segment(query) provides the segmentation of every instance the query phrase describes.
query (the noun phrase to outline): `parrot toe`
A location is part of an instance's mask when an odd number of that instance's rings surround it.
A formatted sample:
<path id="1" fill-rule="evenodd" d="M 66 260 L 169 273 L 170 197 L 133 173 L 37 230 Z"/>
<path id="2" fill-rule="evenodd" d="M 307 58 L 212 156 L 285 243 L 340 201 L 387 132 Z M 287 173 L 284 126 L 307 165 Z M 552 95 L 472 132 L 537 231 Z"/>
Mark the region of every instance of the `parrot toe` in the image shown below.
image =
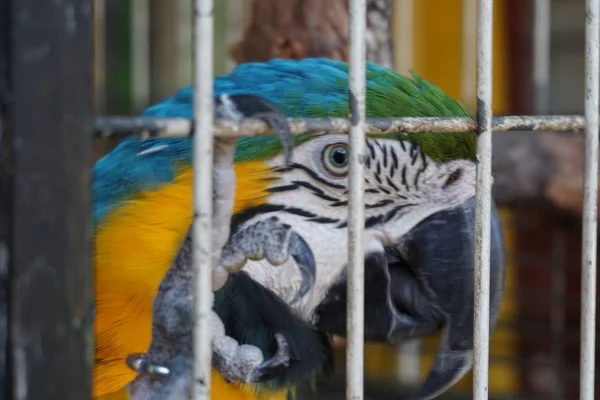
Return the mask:
<path id="1" fill-rule="evenodd" d="M 278 333 L 274 334 L 277 350 L 273 357 L 265 361 L 262 350 L 256 346 L 248 344 L 239 344 L 239 342 L 225 333 L 225 328 L 219 316 L 213 310 L 212 317 L 212 363 L 214 368 L 219 371 L 226 381 L 231 383 L 235 381 L 249 383 L 262 382 L 270 379 L 282 369 L 289 367 L 291 357 L 288 343 L 283 335 Z"/>
<path id="2" fill-rule="evenodd" d="M 276 217 L 270 217 L 242 229 L 234 234 L 223 249 L 221 255 L 221 266 L 231 274 L 242 269 L 248 259 L 255 260 L 265 259 L 273 265 L 277 266 L 287 262 L 290 256 L 295 260 L 302 277 L 301 285 L 292 303 L 301 299 L 314 285 L 316 273 L 316 263 L 312 251 L 304 239 L 299 235 L 288 225 L 283 223 Z"/>
<path id="3" fill-rule="evenodd" d="M 263 382 L 272 379 L 280 373 L 282 369 L 287 368 L 290 364 L 290 355 L 289 346 L 284 336 L 278 333 L 274 334 L 277 345 L 277 352 L 272 358 L 264 362 L 254 369 L 252 376 L 248 382 Z"/>
<path id="4" fill-rule="evenodd" d="M 272 102 L 262 97 L 249 94 L 222 94 L 215 99 L 215 111 L 217 117 L 226 118 L 238 121 L 244 118 L 257 118 L 262 120 L 274 129 L 280 139 L 283 148 L 285 163 L 288 164 L 292 161 L 293 137 L 288 122 L 284 113 Z"/>
<path id="5" fill-rule="evenodd" d="M 149 374 L 157 377 L 161 377 L 168 376 L 170 372 L 169 368 L 163 365 L 155 364 L 149 361 L 148 360 L 146 354 L 140 353 L 130 354 L 126 359 L 126 363 L 130 368 L 138 373 Z"/>

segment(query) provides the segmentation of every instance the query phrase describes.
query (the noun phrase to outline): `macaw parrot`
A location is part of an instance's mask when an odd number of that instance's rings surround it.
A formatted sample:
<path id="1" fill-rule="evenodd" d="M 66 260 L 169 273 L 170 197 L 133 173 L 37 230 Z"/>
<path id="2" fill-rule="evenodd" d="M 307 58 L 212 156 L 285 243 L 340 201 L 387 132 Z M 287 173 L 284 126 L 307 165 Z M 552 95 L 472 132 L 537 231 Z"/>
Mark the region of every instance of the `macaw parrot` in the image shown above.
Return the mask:
<path id="1" fill-rule="evenodd" d="M 319 132 L 294 136 L 293 162 L 278 137 L 246 137 L 236 141 L 234 158 L 235 188 L 229 238 L 219 261 L 231 273 L 216 290 L 213 311 L 213 350 L 212 399 L 285 399 L 288 388 L 331 366 L 330 334 L 344 335 L 346 330 L 347 201 L 348 135 Z M 365 194 L 365 340 L 393 343 L 442 331 L 440 346 L 432 371 L 413 399 L 430 400 L 449 388 L 471 368 L 473 343 L 474 207 L 477 138 L 474 132 L 399 134 L 384 133 L 367 136 L 364 160 Z M 128 139 L 95 164 L 93 174 L 95 236 L 96 328 L 95 397 L 126 399 L 133 387 L 142 391 L 191 367 L 190 228 L 192 221 L 191 139 L 185 138 Z M 215 98 L 233 102 L 234 115 L 265 117 L 274 128 L 282 126 L 281 117 L 348 117 L 348 64 L 326 59 L 274 60 L 264 63 L 245 63 L 213 81 Z M 430 83 L 414 75 L 410 79 L 373 63 L 367 63 L 367 116 L 371 118 L 469 116 L 463 107 Z M 492 203 L 490 330 L 495 327 L 504 289 L 504 249 L 498 215 Z M 192 117 L 193 90 L 189 86 L 143 112 L 145 117 Z M 144 373 L 139 376 L 124 361 L 130 354 L 146 353 Z"/>

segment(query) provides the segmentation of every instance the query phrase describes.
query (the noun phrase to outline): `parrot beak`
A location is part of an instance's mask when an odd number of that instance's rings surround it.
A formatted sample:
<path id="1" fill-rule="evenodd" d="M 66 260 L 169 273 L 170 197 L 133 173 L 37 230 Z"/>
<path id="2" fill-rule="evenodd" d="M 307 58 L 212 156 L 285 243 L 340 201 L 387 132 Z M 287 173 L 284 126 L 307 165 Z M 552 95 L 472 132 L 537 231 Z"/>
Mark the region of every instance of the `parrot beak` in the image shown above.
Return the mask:
<path id="1" fill-rule="evenodd" d="M 442 330 L 442 337 L 434 364 L 426 380 L 411 400 L 430 400 L 444 392 L 463 376 L 471 368 L 473 352 L 475 202 L 472 198 L 454 208 L 438 212 L 419 223 L 394 246 L 381 253 L 367 255 L 365 262 L 365 340 L 396 344 L 406 339 L 427 336 Z M 491 238 L 490 312 L 490 333 L 496 325 L 504 289 L 504 273 L 505 267 L 503 241 L 497 210 L 492 203 Z M 346 332 L 346 280 L 344 275 L 317 309 L 319 329 L 343 336 Z"/>

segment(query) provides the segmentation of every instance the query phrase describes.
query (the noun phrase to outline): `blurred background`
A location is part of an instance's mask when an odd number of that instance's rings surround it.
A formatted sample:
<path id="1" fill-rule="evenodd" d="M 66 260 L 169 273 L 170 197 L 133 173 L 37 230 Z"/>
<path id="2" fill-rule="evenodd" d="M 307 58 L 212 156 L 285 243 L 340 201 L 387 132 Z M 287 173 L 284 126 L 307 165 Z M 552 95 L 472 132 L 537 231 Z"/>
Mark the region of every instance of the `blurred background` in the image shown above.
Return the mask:
<path id="1" fill-rule="evenodd" d="M 580 134 L 549 132 L 539 133 L 511 132 L 494 135 L 494 195 L 500 207 L 508 257 L 507 285 L 500 322 L 491 339 L 490 399 L 575 399 L 578 395 L 581 222 L 583 167 L 583 139 Z M 496 0 L 494 21 L 493 86 L 493 114 L 583 114 L 584 82 L 584 0 Z M 98 115 L 135 115 L 149 105 L 192 83 L 192 0 L 94 0 L 95 109 Z M 406 74 L 411 69 L 475 111 L 476 0 L 369 0 L 367 58 Z M 274 57 L 286 58 L 325 57 L 346 60 L 348 53 L 348 13 L 346 0 L 216 0 L 215 17 L 214 74 L 228 73 L 239 62 L 267 60 Z M 438 338 L 401 344 L 398 348 L 368 345 L 366 355 L 366 398 L 396 399 L 424 378 L 433 360 Z M 336 376 L 318 384 L 316 393 L 306 389 L 298 398 L 344 399 L 344 342 L 338 340 Z M 469 398 L 472 382 L 469 374 L 442 398 Z M 96 158 L 116 144 L 109 139 L 97 139 Z"/>

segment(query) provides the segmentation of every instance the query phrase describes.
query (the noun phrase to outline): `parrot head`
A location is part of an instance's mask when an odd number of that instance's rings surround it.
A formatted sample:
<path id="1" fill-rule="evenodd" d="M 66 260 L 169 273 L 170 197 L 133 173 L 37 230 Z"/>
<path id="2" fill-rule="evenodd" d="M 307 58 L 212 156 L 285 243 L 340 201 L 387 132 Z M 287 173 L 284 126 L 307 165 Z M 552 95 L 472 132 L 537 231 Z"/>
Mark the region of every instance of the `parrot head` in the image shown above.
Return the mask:
<path id="1" fill-rule="evenodd" d="M 403 340 L 443 332 L 436 360 L 428 377 L 414 399 L 432 399 L 460 379 L 471 368 L 473 348 L 474 270 L 474 226 L 476 159 L 476 134 L 472 132 L 437 133 L 430 132 L 415 134 L 387 134 L 367 135 L 364 158 L 365 218 L 364 244 L 365 254 L 365 340 L 395 344 Z M 292 306 L 296 314 L 325 332 L 344 336 L 346 332 L 346 296 L 348 253 L 348 135 L 324 133 L 296 135 L 292 162 L 286 162 L 280 142 L 275 137 L 254 137 L 238 139 L 235 158 L 238 186 L 236 204 L 246 204 L 238 207 L 232 221 L 232 234 L 256 223 L 275 216 L 302 237 L 312 251 L 316 266 L 311 286 L 298 301 L 294 301 L 306 279 L 292 258 L 276 268 L 263 260 L 249 260 L 242 271 Z M 215 93 L 259 95 L 276 105 L 287 117 L 348 117 L 348 67 L 346 63 L 323 59 L 275 60 L 264 63 L 240 64 L 231 74 L 215 78 Z M 432 84 L 416 76 L 404 77 L 388 69 L 367 63 L 367 117 L 453 117 L 469 115 L 463 107 Z M 498 214 L 492 203 L 490 329 L 496 325 L 504 287 L 504 248 Z M 147 111 L 150 116 L 189 116 L 192 92 L 189 88 Z M 242 166 L 250 164 L 254 167 L 246 171 Z"/>
<path id="2" fill-rule="evenodd" d="M 463 144 L 467 150 L 475 144 L 466 142 L 470 134 L 464 134 L 465 144 L 459 135 L 444 142 L 444 134 L 438 134 L 440 148 L 434 147 L 435 137 L 430 135 L 428 146 L 439 149 L 439 153 L 426 153 L 420 143 L 426 135 L 366 138 L 367 152 L 364 164 L 365 194 L 365 340 L 395 344 L 406 339 L 434 334 L 443 329 L 443 335 L 436 363 L 418 398 L 429 398 L 447 389 L 471 367 L 473 343 L 474 268 L 474 224 L 476 164 L 472 157 L 442 158 L 438 155 L 451 151 L 443 147 Z M 274 215 L 291 226 L 310 245 L 316 262 L 314 285 L 294 307 L 295 311 L 324 331 L 343 336 L 346 332 L 346 297 L 348 174 L 348 135 L 322 134 L 295 147 L 293 163 L 284 165 L 281 155 L 266 161 L 273 168 L 275 180 L 268 190 L 271 194 L 265 203 L 237 217 L 250 223 Z M 287 302 L 291 302 L 303 281 L 300 272 L 291 277 L 293 269 L 266 266 L 250 261 L 244 269 L 251 277 L 277 294 Z M 493 328 L 497 320 L 504 282 L 503 246 L 497 212 L 493 208 L 491 239 L 491 323 Z"/>

